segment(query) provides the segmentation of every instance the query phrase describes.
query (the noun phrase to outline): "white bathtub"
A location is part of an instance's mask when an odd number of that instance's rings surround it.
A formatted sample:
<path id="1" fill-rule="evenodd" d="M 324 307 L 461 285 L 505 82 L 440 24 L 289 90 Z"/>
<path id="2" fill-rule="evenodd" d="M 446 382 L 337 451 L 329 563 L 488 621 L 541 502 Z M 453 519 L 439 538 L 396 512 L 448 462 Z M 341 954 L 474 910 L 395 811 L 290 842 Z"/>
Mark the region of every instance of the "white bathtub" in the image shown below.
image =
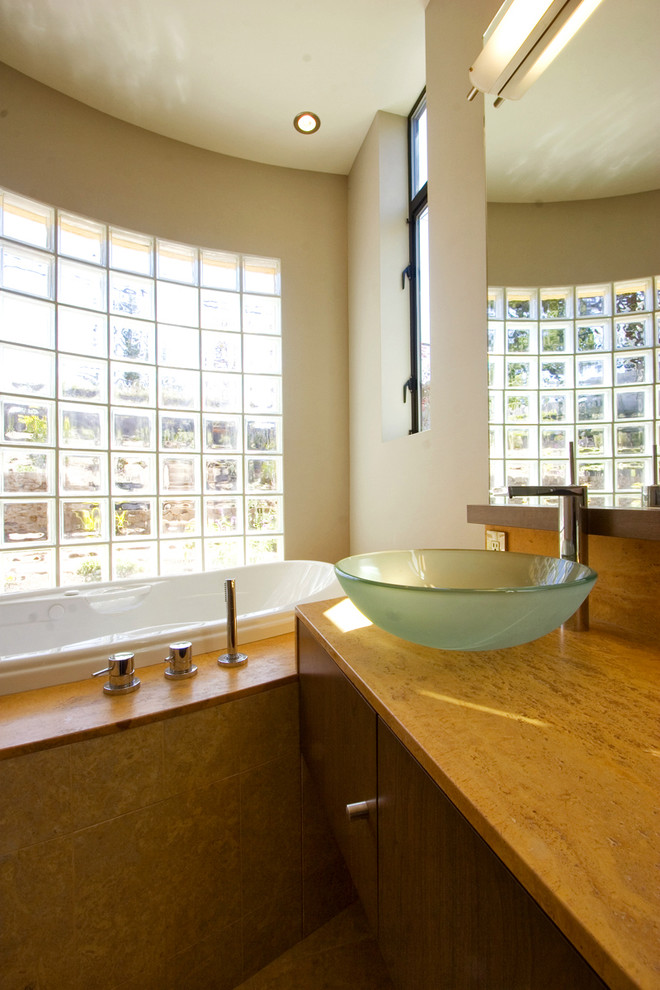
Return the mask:
<path id="1" fill-rule="evenodd" d="M 106 665 L 108 655 L 127 649 L 135 653 L 135 668 L 163 661 L 170 642 L 191 640 L 195 654 L 227 648 L 225 582 L 229 577 L 235 580 L 239 645 L 292 631 L 294 623 L 293 609 L 298 603 L 344 596 L 330 563 L 300 560 L 268 563 L 196 574 L 79 586 L 47 592 L 10 595 L 0 598 L 0 695 L 82 679 Z"/>

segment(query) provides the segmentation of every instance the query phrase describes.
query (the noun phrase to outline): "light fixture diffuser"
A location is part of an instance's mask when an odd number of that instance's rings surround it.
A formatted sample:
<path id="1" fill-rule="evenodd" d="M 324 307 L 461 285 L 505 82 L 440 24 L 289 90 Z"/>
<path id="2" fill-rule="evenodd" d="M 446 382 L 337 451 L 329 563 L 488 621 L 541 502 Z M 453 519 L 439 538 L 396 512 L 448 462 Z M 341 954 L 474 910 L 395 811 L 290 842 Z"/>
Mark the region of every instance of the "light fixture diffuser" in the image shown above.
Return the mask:
<path id="1" fill-rule="evenodd" d="M 468 72 L 472 87 L 467 99 L 473 99 L 478 91 L 496 95 L 496 107 L 505 99 L 519 99 L 555 58 L 599 4 L 602 0 L 505 0 L 485 34 L 483 49 Z"/>
<path id="2" fill-rule="evenodd" d="M 301 133 L 306 134 L 315 133 L 320 127 L 320 118 L 315 114 L 309 111 L 305 111 L 296 115 L 293 122 L 295 129 Z"/>

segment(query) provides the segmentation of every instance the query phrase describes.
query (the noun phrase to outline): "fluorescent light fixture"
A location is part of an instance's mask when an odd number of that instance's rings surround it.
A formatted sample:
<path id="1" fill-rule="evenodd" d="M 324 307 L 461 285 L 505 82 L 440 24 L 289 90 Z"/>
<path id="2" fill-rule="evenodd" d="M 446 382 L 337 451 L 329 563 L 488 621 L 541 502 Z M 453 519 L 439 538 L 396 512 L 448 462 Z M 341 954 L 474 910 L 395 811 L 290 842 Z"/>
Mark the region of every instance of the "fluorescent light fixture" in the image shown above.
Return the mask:
<path id="1" fill-rule="evenodd" d="M 472 86 L 467 99 L 472 100 L 478 91 L 496 95 L 495 107 L 505 99 L 519 99 L 548 66 L 596 8 L 602 0 L 506 0 L 485 33 L 483 49 L 468 72 Z"/>
<path id="2" fill-rule="evenodd" d="M 297 114 L 293 121 L 295 129 L 301 133 L 306 134 L 310 134 L 315 132 L 319 129 L 321 124 L 320 119 L 317 115 L 308 111 Z"/>

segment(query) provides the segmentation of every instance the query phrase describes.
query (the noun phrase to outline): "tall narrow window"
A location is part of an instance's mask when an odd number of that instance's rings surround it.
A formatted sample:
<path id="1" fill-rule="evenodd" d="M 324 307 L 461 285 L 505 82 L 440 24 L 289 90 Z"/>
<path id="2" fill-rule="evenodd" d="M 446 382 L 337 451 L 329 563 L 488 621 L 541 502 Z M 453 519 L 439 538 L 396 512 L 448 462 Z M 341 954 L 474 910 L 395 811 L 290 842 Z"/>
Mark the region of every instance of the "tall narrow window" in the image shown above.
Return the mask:
<path id="1" fill-rule="evenodd" d="M 283 558 L 283 520 L 280 265 L 279 260 L 204 249 L 106 225 L 0 190 L 0 593 L 151 575 L 205 570 Z"/>
<path id="2" fill-rule="evenodd" d="M 410 376 L 404 388 L 404 398 L 408 391 L 411 399 L 411 434 L 430 428 L 430 398 L 431 372 L 429 302 L 429 246 L 428 223 L 427 142 L 427 121 L 426 98 L 423 92 L 409 116 L 409 170 L 410 180 L 409 201 L 410 263 L 407 271 L 410 286 L 411 346 Z"/>

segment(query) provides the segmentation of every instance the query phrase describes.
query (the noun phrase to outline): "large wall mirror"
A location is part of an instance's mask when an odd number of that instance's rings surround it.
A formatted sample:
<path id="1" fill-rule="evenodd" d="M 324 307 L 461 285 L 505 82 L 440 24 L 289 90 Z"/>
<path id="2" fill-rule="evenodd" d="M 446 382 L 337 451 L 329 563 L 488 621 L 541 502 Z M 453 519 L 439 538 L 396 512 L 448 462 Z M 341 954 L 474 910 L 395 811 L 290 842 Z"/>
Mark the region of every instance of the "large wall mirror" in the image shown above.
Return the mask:
<path id="1" fill-rule="evenodd" d="M 569 480 L 568 443 L 574 443 L 578 480 L 589 485 L 590 505 L 639 506 L 644 486 L 654 481 L 653 447 L 660 442 L 660 64 L 657 54 L 660 23 L 659 0 L 603 0 L 581 31 L 520 101 L 506 102 L 495 110 L 492 97 L 486 97 L 486 149 L 488 196 L 488 284 L 501 291 L 489 294 L 489 348 L 491 485 L 565 483 Z"/>

